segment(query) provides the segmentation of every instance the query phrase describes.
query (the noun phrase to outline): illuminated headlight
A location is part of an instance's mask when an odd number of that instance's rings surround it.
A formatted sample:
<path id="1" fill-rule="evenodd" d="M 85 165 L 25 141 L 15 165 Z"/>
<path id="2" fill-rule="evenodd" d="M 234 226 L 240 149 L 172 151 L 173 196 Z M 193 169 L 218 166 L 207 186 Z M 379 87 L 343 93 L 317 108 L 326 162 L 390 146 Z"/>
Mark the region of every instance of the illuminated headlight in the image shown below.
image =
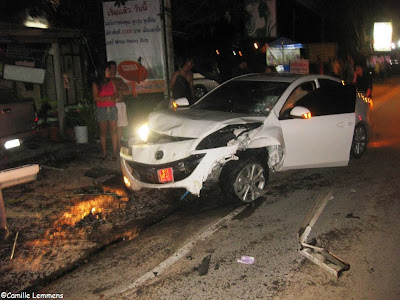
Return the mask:
<path id="1" fill-rule="evenodd" d="M 141 140 L 141 141 L 146 142 L 148 138 L 150 130 L 149 132 L 149 128 L 147 122 L 146 124 L 142 125 L 138 130 L 138 132 L 137 130 L 139 136 Z"/>
<path id="2" fill-rule="evenodd" d="M 10 140 L 6 142 L 5 143 L 4 145 L 5 149 L 9 149 L 14 148 L 20 146 L 20 140 L 18 139 L 13 139 L 15 140 Z"/>

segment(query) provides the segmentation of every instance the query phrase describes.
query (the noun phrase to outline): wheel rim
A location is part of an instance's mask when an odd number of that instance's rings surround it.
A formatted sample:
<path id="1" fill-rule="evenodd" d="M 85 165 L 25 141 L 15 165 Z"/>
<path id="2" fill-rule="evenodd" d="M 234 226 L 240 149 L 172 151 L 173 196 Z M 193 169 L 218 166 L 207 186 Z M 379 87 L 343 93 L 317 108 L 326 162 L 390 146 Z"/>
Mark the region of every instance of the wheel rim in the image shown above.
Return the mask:
<path id="1" fill-rule="evenodd" d="M 263 194 L 263 190 L 266 183 L 266 180 L 264 176 L 264 170 L 262 166 L 258 164 L 250 164 L 243 168 L 237 177 L 233 185 L 235 193 L 239 198 L 241 200 L 245 202 L 252 202 Z"/>
<path id="2" fill-rule="evenodd" d="M 194 93 L 195 93 L 195 97 L 198 99 L 205 95 L 205 93 L 203 89 L 204 88 L 198 87 L 196 87 Z"/>
<path id="3" fill-rule="evenodd" d="M 363 153 L 365 151 L 367 142 L 367 136 L 365 128 L 363 126 L 359 126 L 355 129 L 354 133 L 352 145 L 353 152 L 357 155 L 359 155 Z"/>

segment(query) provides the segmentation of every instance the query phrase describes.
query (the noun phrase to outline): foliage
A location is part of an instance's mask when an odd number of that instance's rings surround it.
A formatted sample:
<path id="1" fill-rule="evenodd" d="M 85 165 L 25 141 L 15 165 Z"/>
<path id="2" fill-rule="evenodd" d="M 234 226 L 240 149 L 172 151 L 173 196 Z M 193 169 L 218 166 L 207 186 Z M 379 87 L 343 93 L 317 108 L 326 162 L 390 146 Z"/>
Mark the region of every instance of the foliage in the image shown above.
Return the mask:
<path id="1" fill-rule="evenodd" d="M 38 122 L 38 126 L 43 127 L 48 127 L 51 120 L 51 117 L 54 117 L 56 113 L 56 102 L 53 101 L 46 97 L 45 97 L 41 99 L 40 107 L 37 112 Z"/>
<path id="2" fill-rule="evenodd" d="M 95 108 L 93 102 L 85 98 L 76 105 L 66 107 L 65 111 L 65 115 L 66 123 L 67 127 L 82 126 L 87 126 L 93 122 L 96 122 L 95 117 Z"/>
<path id="3" fill-rule="evenodd" d="M 95 114 L 95 105 L 92 99 L 84 98 L 76 105 L 66 107 L 65 112 L 66 127 L 84 126 L 88 126 L 88 131 L 90 136 L 94 136 L 97 131 L 97 124 Z"/>

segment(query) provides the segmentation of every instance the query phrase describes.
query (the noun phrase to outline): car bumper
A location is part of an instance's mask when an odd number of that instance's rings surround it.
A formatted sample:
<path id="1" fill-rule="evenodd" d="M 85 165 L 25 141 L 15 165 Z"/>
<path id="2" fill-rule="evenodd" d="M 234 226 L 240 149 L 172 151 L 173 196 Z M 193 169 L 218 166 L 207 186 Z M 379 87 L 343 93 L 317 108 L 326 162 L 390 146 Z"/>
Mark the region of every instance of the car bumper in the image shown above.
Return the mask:
<path id="1" fill-rule="evenodd" d="M 179 159 L 168 162 L 163 162 L 158 164 L 152 163 L 148 164 L 144 163 L 142 159 L 136 159 L 136 153 L 143 154 L 143 149 L 135 147 L 129 149 L 125 148 L 121 148 L 121 168 L 123 173 L 126 186 L 133 191 L 137 191 L 143 188 L 153 188 L 157 189 L 166 188 L 184 188 L 191 193 L 195 195 L 199 195 L 204 183 L 215 167 L 219 167 L 228 161 L 234 159 L 237 149 L 237 145 L 233 145 L 226 147 L 196 151 L 188 151 L 187 156 Z M 158 178 L 157 171 L 166 168 L 172 168 L 174 176 L 174 181 L 165 183 L 160 183 Z M 155 153 L 160 150 L 160 145 L 145 145 L 144 147 L 149 157 L 154 157 Z"/>

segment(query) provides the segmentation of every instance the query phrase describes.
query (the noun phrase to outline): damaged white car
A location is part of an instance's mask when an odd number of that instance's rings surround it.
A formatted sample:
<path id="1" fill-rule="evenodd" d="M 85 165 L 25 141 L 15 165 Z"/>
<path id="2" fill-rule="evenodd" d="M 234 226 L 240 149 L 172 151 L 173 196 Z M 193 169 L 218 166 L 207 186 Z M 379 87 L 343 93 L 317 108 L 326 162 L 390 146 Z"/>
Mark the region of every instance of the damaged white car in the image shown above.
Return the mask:
<path id="1" fill-rule="evenodd" d="M 359 159 L 366 149 L 369 129 L 368 121 L 369 99 L 358 96 L 354 86 L 346 86 L 337 78 L 322 75 L 266 74 L 248 74 L 230 80 L 221 85 L 191 106 L 182 108 L 189 103 L 184 99 L 179 99 L 178 103 L 181 109 L 176 111 L 168 110 L 153 112 L 150 116 L 140 135 L 132 137 L 121 149 L 121 164 L 125 183 L 131 190 L 139 190 L 143 188 L 184 188 L 192 194 L 199 195 L 205 181 L 219 181 L 222 191 L 233 200 L 239 202 L 251 202 L 263 195 L 267 186 L 269 171 L 280 171 L 301 168 L 344 166 L 348 164 L 350 154 Z"/>

